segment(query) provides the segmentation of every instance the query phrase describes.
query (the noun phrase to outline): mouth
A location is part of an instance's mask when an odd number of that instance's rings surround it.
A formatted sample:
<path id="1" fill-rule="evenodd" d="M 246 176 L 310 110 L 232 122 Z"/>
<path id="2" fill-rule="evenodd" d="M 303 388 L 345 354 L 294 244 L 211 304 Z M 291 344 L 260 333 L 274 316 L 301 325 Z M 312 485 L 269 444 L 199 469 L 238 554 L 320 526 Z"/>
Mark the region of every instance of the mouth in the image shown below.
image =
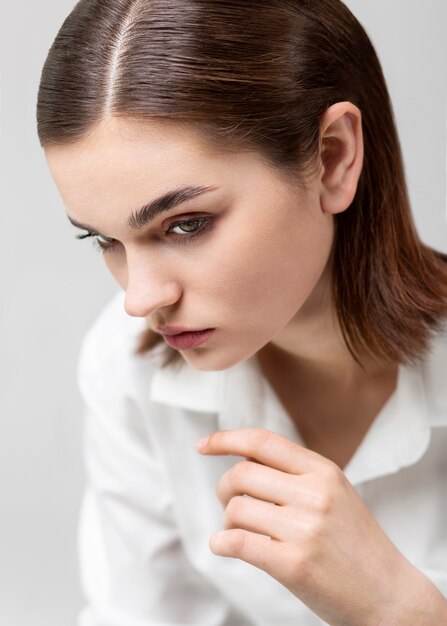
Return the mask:
<path id="1" fill-rule="evenodd" d="M 210 329 L 206 329 L 199 331 L 188 331 L 179 333 L 172 335 L 163 334 L 165 341 L 173 348 L 181 350 L 189 349 L 200 345 L 204 343 L 213 336 L 216 330 L 214 327 Z"/>
<path id="2" fill-rule="evenodd" d="M 155 330 L 161 334 L 171 336 L 186 332 L 198 332 L 209 329 L 197 329 L 189 328 L 184 326 L 176 325 L 168 325 L 163 327 L 157 327 Z"/>

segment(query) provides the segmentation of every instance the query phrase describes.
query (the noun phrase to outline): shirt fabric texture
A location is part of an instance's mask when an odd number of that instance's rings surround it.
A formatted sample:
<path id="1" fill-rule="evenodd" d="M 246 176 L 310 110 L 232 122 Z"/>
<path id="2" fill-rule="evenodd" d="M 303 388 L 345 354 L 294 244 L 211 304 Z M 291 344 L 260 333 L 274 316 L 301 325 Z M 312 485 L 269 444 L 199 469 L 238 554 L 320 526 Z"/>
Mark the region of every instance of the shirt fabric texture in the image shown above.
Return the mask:
<path id="1" fill-rule="evenodd" d="M 198 371 L 188 364 L 161 366 L 164 342 L 143 356 L 134 355 L 138 334 L 146 328 L 144 318 L 133 318 L 124 311 L 124 293 L 121 289 L 106 305 L 83 338 L 78 363 L 78 384 L 84 403 L 83 426 L 83 449 L 86 480 L 78 526 L 78 545 L 81 581 L 87 602 L 78 615 L 78 626 L 314 626 L 327 624 L 294 595 L 264 571 L 240 559 L 215 555 L 208 546 L 211 533 L 223 529 L 223 510 L 216 494 L 217 481 L 243 456 L 203 456 L 194 449 L 197 438 L 220 429 L 266 428 L 304 446 L 298 431 L 253 356 L 223 371 Z M 447 597 L 447 325 L 433 337 L 429 357 L 413 366 L 399 366 L 397 387 L 372 424 L 343 472 L 397 548 Z"/>

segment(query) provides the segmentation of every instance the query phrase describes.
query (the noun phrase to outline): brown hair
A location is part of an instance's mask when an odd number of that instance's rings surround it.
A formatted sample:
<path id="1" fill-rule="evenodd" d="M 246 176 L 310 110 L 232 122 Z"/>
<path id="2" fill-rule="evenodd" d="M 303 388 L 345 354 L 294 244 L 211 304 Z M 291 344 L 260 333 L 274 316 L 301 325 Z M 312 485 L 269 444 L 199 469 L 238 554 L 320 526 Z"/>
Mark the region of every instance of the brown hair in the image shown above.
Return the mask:
<path id="1" fill-rule="evenodd" d="M 409 363 L 426 355 L 432 333 L 440 329 L 447 316 L 447 255 L 428 247 L 419 238 L 412 218 L 400 145 L 389 95 L 378 57 L 363 27 L 340 0 L 224 0 L 80 0 L 64 21 L 50 49 L 42 71 L 37 104 L 38 135 L 42 147 L 80 141 L 108 115 L 141 121 L 154 120 L 190 125 L 219 150 L 255 150 L 288 181 L 306 186 L 306 174 L 321 152 L 320 121 L 325 110 L 337 101 L 351 101 L 361 110 L 364 141 L 364 162 L 355 197 L 348 209 L 336 215 L 333 247 L 332 292 L 336 312 L 346 344 L 355 361 L 364 350 L 378 361 Z M 136 353 L 142 355 L 164 339 L 148 329 L 141 334 Z M 166 345 L 165 364 L 183 359 L 180 353 Z"/>

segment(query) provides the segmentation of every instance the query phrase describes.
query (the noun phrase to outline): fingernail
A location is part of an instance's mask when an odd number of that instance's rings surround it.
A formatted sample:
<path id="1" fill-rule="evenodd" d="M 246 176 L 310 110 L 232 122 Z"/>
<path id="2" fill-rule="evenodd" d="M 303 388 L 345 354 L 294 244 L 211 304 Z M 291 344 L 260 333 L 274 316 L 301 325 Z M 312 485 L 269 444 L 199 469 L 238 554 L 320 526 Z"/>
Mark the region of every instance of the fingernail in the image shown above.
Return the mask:
<path id="1" fill-rule="evenodd" d="M 196 447 L 198 450 L 202 450 L 206 447 L 209 437 L 210 436 L 206 436 L 199 439 L 196 443 Z"/>

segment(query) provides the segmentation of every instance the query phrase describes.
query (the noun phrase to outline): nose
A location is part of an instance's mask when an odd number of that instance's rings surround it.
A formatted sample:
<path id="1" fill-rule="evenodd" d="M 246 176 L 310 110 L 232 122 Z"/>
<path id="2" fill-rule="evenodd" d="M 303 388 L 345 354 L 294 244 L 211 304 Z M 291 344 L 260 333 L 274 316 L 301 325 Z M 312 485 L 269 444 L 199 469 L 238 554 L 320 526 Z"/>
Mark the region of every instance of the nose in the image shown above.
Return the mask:
<path id="1" fill-rule="evenodd" d="M 142 263 L 131 267 L 128 264 L 128 277 L 124 307 L 127 314 L 136 317 L 147 317 L 154 313 L 157 309 L 172 305 L 181 297 L 181 291 L 179 283 L 170 276 L 167 271 L 161 271 L 152 263 Z"/>

